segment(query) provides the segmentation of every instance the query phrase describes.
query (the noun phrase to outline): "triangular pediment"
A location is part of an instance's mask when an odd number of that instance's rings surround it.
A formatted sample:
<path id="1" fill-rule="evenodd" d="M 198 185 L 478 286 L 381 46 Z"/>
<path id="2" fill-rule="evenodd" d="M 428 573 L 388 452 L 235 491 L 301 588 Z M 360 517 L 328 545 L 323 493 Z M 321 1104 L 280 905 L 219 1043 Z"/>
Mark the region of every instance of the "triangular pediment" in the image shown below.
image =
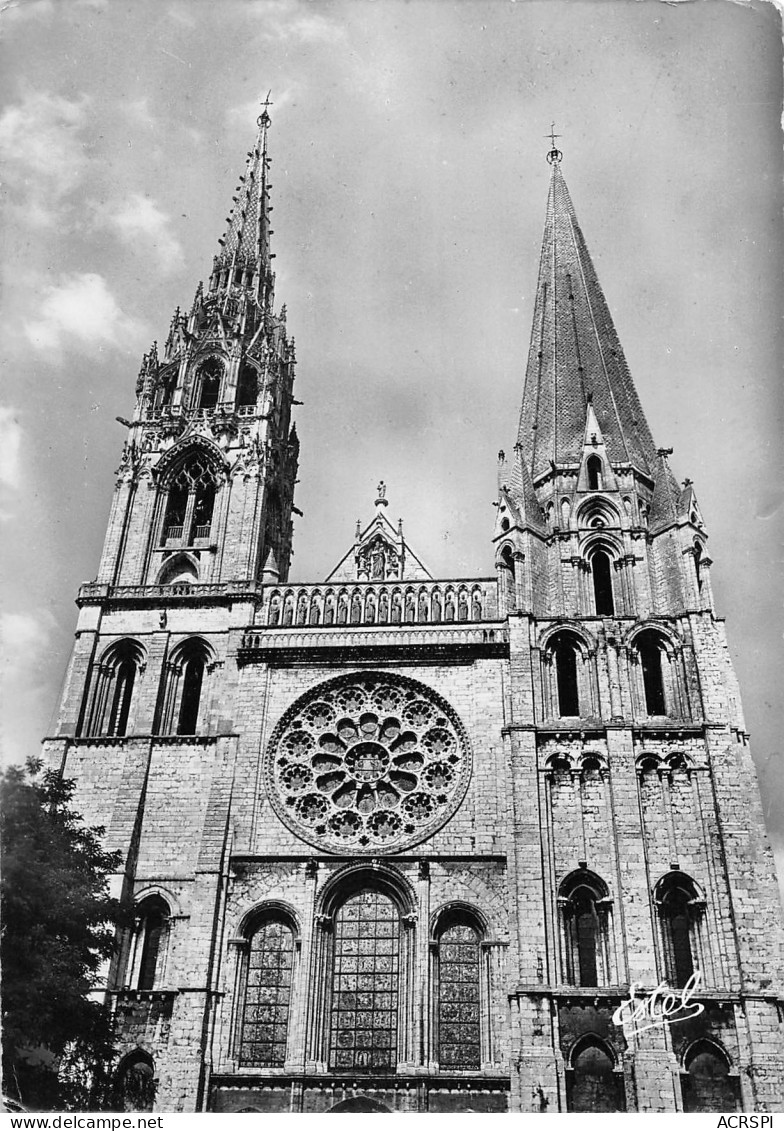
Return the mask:
<path id="1" fill-rule="evenodd" d="M 401 519 L 396 527 L 387 519 L 385 489 L 376 500 L 376 512 L 373 518 L 364 528 L 357 522 L 355 541 L 326 579 L 329 583 L 365 581 L 423 581 L 432 580 L 432 575 L 420 558 L 411 548 L 404 536 Z"/>

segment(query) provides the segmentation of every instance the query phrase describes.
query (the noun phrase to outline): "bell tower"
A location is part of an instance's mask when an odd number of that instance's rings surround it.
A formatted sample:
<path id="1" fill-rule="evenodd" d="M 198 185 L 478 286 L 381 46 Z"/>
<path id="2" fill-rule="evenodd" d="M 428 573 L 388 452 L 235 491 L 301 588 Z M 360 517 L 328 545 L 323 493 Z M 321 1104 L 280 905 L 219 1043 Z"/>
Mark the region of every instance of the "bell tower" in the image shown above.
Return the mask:
<path id="1" fill-rule="evenodd" d="M 511 459 L 499 452 L 499 489 L 494 537 L 500 613 L 508 618 L 510 674 L 509 736 L 515 829 L 520 994 L 509 996 L 519 1014 L 517 1101 L 521 1110 L 537 1110 L 538 1097 L 571 1111 L 775 1109 L 783 1062 L 780 1044 L 766 1043 L 781 1008 L 770 974 L 781 969 L 782 932 L 773 864 L 723 621 L 714 613 L 705 528 L 691 480 L 679 484 L 669 466 L 671 450 L 655 446 L 561 171 L 561 154 L 554 144 L 548 156 L 552 171 L 518 434 Z M 660 982 L 680 988 L 695 982 L 700 1016 L 689 1023 L 645 1029 L 614 1020 L 624 997 L 642 1000 Z M 707 1095 L 703 1059 L 718 1082 Z"/>
<path id="2" fill-rule="evenodd" d="M 256 582 L 262 579 L 286 581 L 291 555 L 293 497 L 298 461 L 298 440 L 291 419 L 295 359 L 293 340 L 287 335 L 285 307 L 275 313 L 272 263 L 267 143 L 270 120 L 267 102 L 258 120 L 258 134 L 239 181 L 206 291 L 200 283 L 188 314 L 176 309 L 162 351 L 155 342 L 143 360 L 136 387 L 136 403 L 121 461 L 97 582 L 114 586 Z"/>

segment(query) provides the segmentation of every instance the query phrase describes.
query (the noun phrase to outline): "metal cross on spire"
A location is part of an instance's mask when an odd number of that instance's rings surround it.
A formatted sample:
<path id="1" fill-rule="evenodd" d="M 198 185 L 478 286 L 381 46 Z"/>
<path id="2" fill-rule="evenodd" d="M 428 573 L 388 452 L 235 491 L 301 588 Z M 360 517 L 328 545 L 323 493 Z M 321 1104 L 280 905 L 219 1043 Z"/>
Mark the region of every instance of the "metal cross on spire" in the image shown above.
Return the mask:
<path id="1" fill-rule="evenodd" d="M 556 139 L 562 136 L 554 132 L 555 124 L 556 123 L 552 122 L 549 134 L 544 136 L 550 139 L 551 144 L 551 148 L 547 155 L 547 161 L 551 164 L 559 164 L 562 159 L 563 155 L 556 145 Z"/>
<path id="2" fill-rule="evenodd" d="M 269 107 L 273 105 L 271 101 L 271 90 L 270 90 L 263 101 L 260 100 L 262 108 L 262 112 L 257 119 L 257 124 L 259 127 L 268 126 L 270 123 Z"/>

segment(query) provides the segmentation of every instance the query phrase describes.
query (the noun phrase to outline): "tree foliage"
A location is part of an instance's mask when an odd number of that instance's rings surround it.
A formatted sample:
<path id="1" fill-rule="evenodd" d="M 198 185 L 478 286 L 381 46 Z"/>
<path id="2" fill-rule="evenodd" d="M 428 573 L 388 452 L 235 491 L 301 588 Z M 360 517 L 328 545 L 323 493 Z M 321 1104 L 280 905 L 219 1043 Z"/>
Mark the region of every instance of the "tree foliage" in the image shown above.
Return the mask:
<path id="1" fill-rule="evenodd" d="M 31 1108 L 56 1110 L 96 1110 L 108 1094 L 108 1070 L 114 1058 L 110 1013 L 105 1005 L 89 996 L 101 964 L 113 955 L 117 927 L 124 920 L 120 903 L 108 894 L 107 876 L 120 868 L 120 853 L 106 853 L 101 846 L 102 828 L 87 828 L 70 806 L 75 784 L 52 771 L 42 772 L 42 761 L 30 759 L 26 768 L 10 767 L 0 779 L 0 834 L 3 858 L 0 898 L 2 907 L 3 1039 L 4 1089 Z"/>

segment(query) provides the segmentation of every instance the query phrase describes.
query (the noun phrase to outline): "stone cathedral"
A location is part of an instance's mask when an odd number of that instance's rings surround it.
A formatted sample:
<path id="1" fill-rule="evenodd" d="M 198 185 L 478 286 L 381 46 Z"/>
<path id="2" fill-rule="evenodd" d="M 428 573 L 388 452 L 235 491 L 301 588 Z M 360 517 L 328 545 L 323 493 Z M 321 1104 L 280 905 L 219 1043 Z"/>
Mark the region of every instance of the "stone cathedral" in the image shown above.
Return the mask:
<path id="1" fill-rule="evenodd" d="M 332 574 L 297 585 L 288 580 L 299 446 L 292 416 L 295 357 L 284 308 L 276 307 L 270 241 L 268 110 L 264 108 L 209 278 L 187 312 L 176 310 L 164 345 L 143 358 L 97 578 L 78 591 L 79 618 L 55 736 L 46 740 L 48 761 L 77 782 L 75 806 L 124 857 L 115 889 L 135 904 L 135 926 L 122 936 L 103 987 L 116 1017 L 118 1104 L 131 1111 L 606 1112 L 781 1110 L 784 1075 L 781 911 L 737 685 L 721 619 L 714 612 L 705 526 L 691 481 L 680 484 L 650 432 L 563 177 L 555 147 L 517 443 L 499 455 L 495 526 L 488 530 L 488 577 L 434 579 L 389 513 L 384 484 Z M 667 1025 L 634 1021 L 626 1001 L 644 1008 L 660 982 L 686 997 Z"/>

